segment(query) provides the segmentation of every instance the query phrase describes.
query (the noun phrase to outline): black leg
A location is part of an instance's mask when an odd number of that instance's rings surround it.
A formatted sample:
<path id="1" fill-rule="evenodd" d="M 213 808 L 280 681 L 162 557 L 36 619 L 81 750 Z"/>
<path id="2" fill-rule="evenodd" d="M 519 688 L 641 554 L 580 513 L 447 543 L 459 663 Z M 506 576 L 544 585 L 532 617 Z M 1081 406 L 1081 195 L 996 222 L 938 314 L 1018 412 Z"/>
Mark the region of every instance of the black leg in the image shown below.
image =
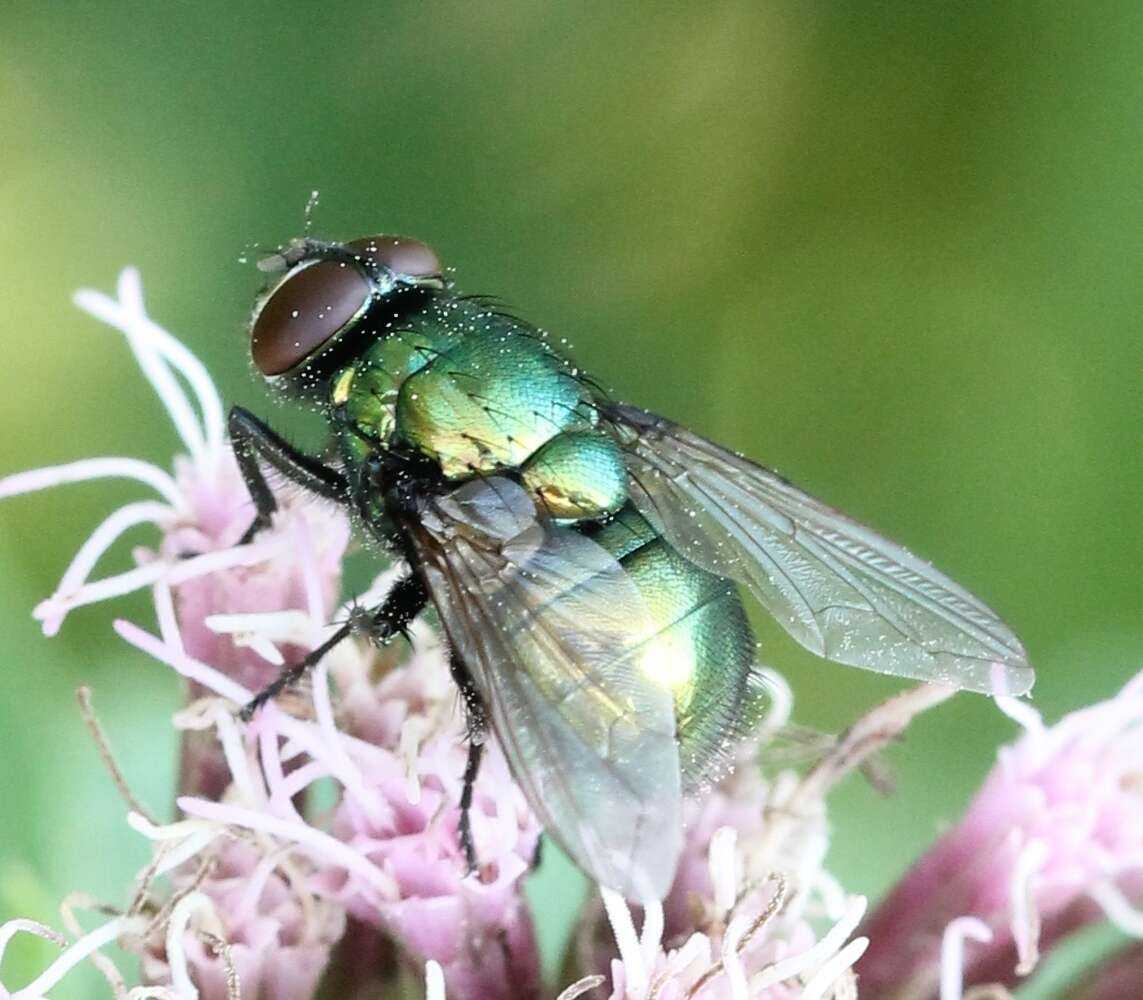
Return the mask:
<path id="1" fill-rule="evenodd" d="M 258 418 L 243 408 L 235 406 L 231 409 L 228 418 L 229 435 L 242 474 L 257 510 L 255 519 L 241 540 L 242 545 L 248 542 L 262 529 L 269 525 L 277 503 L 259 463 L 260 457 L 281 474 L 310 492 L 343 502 L 348 498 L 348 485 L 341 473 L 325 465 L 319 460 L 297 450 Z"/>
<path id="2" fill-rule="evenodd" d="M 468 741 L 468 754 L 464 773 L 460 803 L 459 838 L 469 874 L 477 868 L 477 859 L 472 834 L 470 813 L 475 782 L 482 757 L 484 744 L 487 734 L 487 720 L 483 702 L 467 668 L 462 659 L 454 651 L 450 657 L 450 670 L 459 690 L 465 706 Z"/>
<path id="3" fill-rule="evenodd" d="M 395 583 L 388 592 L 385 600 L 379 608 L 367 613 L 364 631 L 375 644 L 384 645 L 397 635 L 408 637 L 407 627 L 427 605 L 428 597 L 420 577 L 414 573 L 410 573 Z"/>
<path id="4" fill-rule="evenodd" d="M 287 688 L 295 684 L 332 649 L 351 634 L 365 632 L 375 643 L 384 643 L 396 635 L 405 633 L 409 624 L 425 607 L 427 595 L 418 577 L 411 574 L 396 583 L 390 590 L 383 603 L 362 617 L 353 617 L 339 628 L 326 640 L 295 664 L 289 667 L 241 709 L 240 716 L 244 721 L 249 721 L 260 707 L 275 698 Z"/>
<path id="5" fill-rule="evenodd" d="M 458 688 L 465 707 L 468 739 L 472 742 L 483 743 L 487 732 L 487 722 L 484 704 L 467 668 L 460 656 L 454 652 L 450 654 L 450 672 Z"/>
<path id="6" fill-rule="evenodd" d="M 477 869 L 477 858 L 472 833 L 470 814 L 475 783 L 483 753 L 484 743 L 470 739 L 464 775 L 460 804 L 459 837 L 460 845 L 465 857 L 468 875 Z"/>
<path id="7" fill-rule="evenodd" d="M 330 638 L 312 650 L 301 660 L 287 668 L 274 680 L 241 709 L 240 716 L 243 721 L 249 721 L 260 708 L 268 702 L 276 698 L 287 688 L 295 684 L 325 656 L 329 651 L 354 632 L 354 623 L 345 623 Z"/>

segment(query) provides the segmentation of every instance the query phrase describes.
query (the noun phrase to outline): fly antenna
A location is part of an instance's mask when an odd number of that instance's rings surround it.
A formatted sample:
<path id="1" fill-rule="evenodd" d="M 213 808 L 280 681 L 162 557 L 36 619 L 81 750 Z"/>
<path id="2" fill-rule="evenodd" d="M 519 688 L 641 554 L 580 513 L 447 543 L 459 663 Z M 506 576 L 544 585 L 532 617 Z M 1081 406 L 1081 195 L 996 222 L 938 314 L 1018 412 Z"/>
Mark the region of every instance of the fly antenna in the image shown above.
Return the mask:
<path id="1" fill-rule="evenodd" d="M 310 236 L 312 230 L 314 209 L 318 206 L 320 199 L 320 192 L 316 189 L 311 191 L 306 203 L 303 215 L 303 232 L 306 237 Z"/>

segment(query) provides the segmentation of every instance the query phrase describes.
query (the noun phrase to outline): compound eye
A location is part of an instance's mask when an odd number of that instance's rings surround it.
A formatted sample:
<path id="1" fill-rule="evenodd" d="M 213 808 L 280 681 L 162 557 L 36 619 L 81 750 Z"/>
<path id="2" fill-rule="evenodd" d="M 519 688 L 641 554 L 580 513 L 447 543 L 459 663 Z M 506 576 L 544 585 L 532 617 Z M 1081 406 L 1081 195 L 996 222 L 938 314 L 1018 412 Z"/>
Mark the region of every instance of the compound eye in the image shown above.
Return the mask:
<path id="1" fill-rule="evenodd" d="M 363 272 L 351 263 L 334 260 L 320 260 L 293 271 L 272 291 L 254 318 L 251 330 L 253 362 L 264 376 L 279 375 L 297 366 L 352 322 L 368 306 L 374 287 Z"/>
<path id="2" fill-rule="evenodd" d="M 432 249 L 415 239 L 390 235 L 380 235 L 353 240 L 346 245 L 350 250 L 364 258 L 367 263 L 379 265 L 400 276 L 417 280 L 439 278 L 442 273 L 440 262 Z"/>

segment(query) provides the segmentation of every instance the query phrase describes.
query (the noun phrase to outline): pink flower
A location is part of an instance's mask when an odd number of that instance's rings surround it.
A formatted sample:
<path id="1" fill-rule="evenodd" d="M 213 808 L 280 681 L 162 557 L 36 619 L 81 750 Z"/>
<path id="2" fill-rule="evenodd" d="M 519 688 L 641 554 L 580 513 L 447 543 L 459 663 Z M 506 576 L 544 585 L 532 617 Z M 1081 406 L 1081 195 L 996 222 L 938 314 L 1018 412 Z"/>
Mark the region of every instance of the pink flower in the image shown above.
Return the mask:
<path id="1" fill-rule="evenodd" d="M 371 713 L 363 689 L 369 687 L 376 651 L 348 642 L 332 653 L 326 665 L 355 696 L 351 718 L 372 737 L 368 742 L 334 726 L 334 706 L 320 670 L 314 685 L 315 721 L 296 719 L 269 705 L 249 731 L 257 745 L 239 735 L 229 708 L 216 701 L 199 703 L 216 727 L 233 779 L 221 803 L 184 795 L 177 804 L 217 836 L 240 833 L 268 838 L 302 862 L 311 873 L 306 883 L 311 893 L 347 909 L 359 924 L 381 929 L 419 970 L 430 959 L 440 964 L 450 997 L 535 996 L 539 987 L 538 962 L 530 919 L 520 893 L 540 831 L 509 775 L 501 755 L 490 746 L 476 789 L 472 826 L 481 870 L 467 875 L 457 839 L 458 802 L 465 755 L 455 696 L 441 650 L 419 627 L 413 634 L 422 650 L 406 665 L 389 669 L 375 685 Z M 236 704 L 250 695 L 217 671 L 180 651 L 177 646 L 122 622 L 119 632 L 136 646 Z M 295 807 L 295 800 L 323 778 L 337 783 L 338 801 L 329 824 L 315 825 Z M 267 628 L 260 638 L 270 643 L 287 618 L 247 615 L 246 629 Z M 190 713 L 182 713 L 181 726 L 198 725 Z"/>
<path id="2" fill-rule="evenodd" d="M 1126 932 L 1143 937 L 1143 915 L 1134 907 L 1143 897 L 1143 673 L 1112 699 L 1070 714 L 1054 726 L 1045 727 L 1036 712 L 1023 703 L 998 698 L 998 704 L 1026 727 L 1022 738 L 1000 751 L 998 762 L 957 826 L 944 835 L 916 864 L 862 928 L 872 943 L 858 967 L 864 996 L 918 998 L 935 996 L 940 982 L 938 956 L 946 926 L 965 917 L 973 943 L 964 949 L 964 982 L 1015 984 L 1035 968 L 1040 954 L 1064 936 L 1103 913 Z M 959 995 L 959 983 L 947 986 L 942 996 Z"/>
<path id="3" fill-rule="evenodd" d="M 536 996 L 540 986 L 538 958 L 530 917 L 519 889 L 536 852 L 540 830 L 494 741 L 486 748 L 471 812 L 479 870 L 470 875 L 458 843 L 459 802 L 466 755 L 463 726 L 444 652 L 431 631 L 418 625 L 413 632 L 416 654 L 409 663 L 384 676 L 371 690 L 342 666 L 338 671 L 338 690 L 356 691 L 347 720 L 347 731 L 367 736 L 370 743 L 394 752 L 384 763 L 379 759 L 370 764 L 366 780 L 388 807 L 379 815 L 369 815 L 347 796 L 334 811 L 330 832 L 394 876 L 398 898 L 379 901 L 362 892 L 349 873 L 332 872 L 327 887 L 364 924 L 384 928 L 405 952 L 440 964 L 449 996 L 483 998 Z"/>
<path id="4" fill-rule="evenodd" d="M 656 1000 L 747 1000 L 783 1000 L 857 996 L 851 967 L 869 943 L 863 938 L 850 939 L 864 912 L 865 898 L 847 895 L 823 866 L 829 839 L 824 802 L 816 793 L 806 796 L 804 783 L 788 771 L 769 783 L 762 777 L 751 747 L 743 750 L 734 773 L 703 801 L 689 803 L 686 846 L 674 884 L 662 908 L 647 908 L 637 935 L 628 908 L 616 895 L 604 892 L 604 906 L 582 927 L 579 946 L 581 967 L 596 974 L 583 978 L 577 986 L 610 982 L 609 1000 L 652 997 Z M 765 728 L 771 734 L 788 719 L 789 693 L 780 677 L 768 674 L 776 705 Z M 607 939 L 601 914 L 605 913 L 615 939 L 614 948 Z M 789 823 L 772 821 L 787 814 Z M 574 986 L 564 996 L 575 997 Z"/>
<path id="5" fill-rule="evenodd" d="M 749 879 L 751 840 L 749 834 L 739 846 L 736 828 L 722 825 L 709 840 L 705 867 L 712 883 L 710 893 L 688 896 L 695 912 L 689 928 L 665 935 L 663 908 L 647 907 L 641 932 L 636 934 L 628 906 L 617 896 L 604 889 L 604 907 L 619 955 L 606 964 L 606 973 L 585 977 L 577 984 L 585 990 L 610 981 L 609 1000 L 686 1000 L 748 1000 L 819 1000 L 857 996 L 851 967 L 869 942 L 863 938 L 850 939 L 865 910 L 864 897 L 847 897 L 826 873 L 815 867 L 808 881 L 800 884 L 777 869 L 764 879 Z M 582 933 L 590 936 L 580 947 L 598 950 L 603 928 L 587 923 Z M 599 968 L 599 956 L 590 961 Z M 572 987 L 564 996 L 576 996 Z"/>
<path id="6" fill-rule="evenodd" d="M 486 752 L 471 819 L 481 870 L 468 875 L 457 841 L 458 806 L 465 754 L 457 698 L 439 642 L 422 626 L 414 630 L 419 652 L 406 667 L 394 662 L 401 643 L 383 652 L 352 640 L 339 645 L 313 674 L 311 719 L 288 716 L 278 705 L 267 706 L 252 726 L 240 727 L 233 713 L 288 660 L 315 646 L 328 631 L 349 529 L 341 511 L 286 494 L 273 526 L 248 545 L 237 545 L 254 512 L 223 435 L 221 404 L 208 377 L 188 351 L 146 316 L 136 272 L 123 272 L 117 301 L 90 291 L 78 295 L 80 305 L 122 330 L 173 419 L 188 450 L 174 474 L 126 457 L 90 460 L 0 479 L 0 497 L 101 475 L 126 475 L 152 486 L 162 499 L 129 505 L 112 514 L 81 548 L 55 594 L 36 610 L 49 634 L 79 605 L 150 586 L 159 627 L 157 636 L 123 621 L 116 626 L 122 637 L 186 677 L 192 704 L 175 718 L 185 740 L 179 806 L 189 819 L 162 827 L 134 814 L 131 825 L 156 843 L 156 858 L 144 875 L 148 894 L 160 877 L 170 882 L 166 895 L 155 895 L 71 946 L 53 970 L 86 956 L 114 937 L 143 954 L 146 980 L 174 996 L 224 997 L 236 978 L 248 995 L 310 997 L 351 912 L 353 927 L 381 931 L 416 969 L 455 998 L 536 995 L 540 985 L 532 923 L 520 893 L 540 832 L 495 747 Z M 135 568 L 99 581 L 88 580 L 99 557 L 123 531 L 150 522 L 163 533 L 156 551 L 137 550 Z M 307 807 L 320 781 L 333 786 L 335 807 L 326 822 L 316 823 Z M 143 908 L 163 916 L 158 926 L 141 926 Z M 383 577 L 367 600 L 379 602 L 390 579 Z M 182 392 L 176 373 L 192 387 L 194 399 Z"/>
<path id="7" fill-rule="evenodd" d="M 165 929 L 142 940 L 142 980 L 148 984 L 182 986 L 187 978 L 204 1000 L 225 1000 L 231 978 L 241 985 L 242 995 L 257 1000 L 308 1000 L 314 995 L 333 948 L 345 929 L 345 915 L 341 908 L 316 897 L 307 887 L 306 865 L 296 863 L 272 845 L 239 840 L 223 840 L 206 859 L 211 867 L 200 881 L 196 876 L 197 864 L 186 863 L 172 875 L 174 897 L 197 900 L 216 925 L 213 941 L 203 933 L 187 933 L 190 923 L 180 934 L 175 911 Z M 182 954 L 169 954 L 172 941 Z M 216 942 L 225 942 L 225 953 L 220 954 Z"/>
<path id="8" fill-rule="evenodd" d="M 117 299 L 89 289 L 76 294 L 77 305 L 121 331 L 167 410 L 188 453 L 174 460 L 174 474 L 133 458 L 89 459 L 0 479 L 0 497 L 102 476 L 127 476 L 154 488 L 162 499 L 131 503 L 111 513 L 80 549 L 55 592 L 35 610 L 48 635 L 56 633 L 71 608 L 151 586 L 160 615 L 178 620 L 180 640 L 189 654 L 212 664 L 245 686 L 258 690 L 276 676 L 283 659 L 303 655 L 299 645 L 272 653 L 247 647 L 222 631 L 214 615 L 307 608 L 319 618 L 331 612 L 340 584 L 341 564 L 349 536 L 348 521 L 341 511 L 286 490 L 272 528 L 261 533 L 253 545 L 236 546 L 254 516 L 252 503 L 225 438 L 223 408 L 214 385 L 197 358 L 146 314 L 138 272 L 128 268 L 120 275 Z M 189 733 L 183 744 L 179 789 L 215 797 L 222 793 L 225 769 L 209 744 Z M 101 556 L 122 533 L 142 523 L 151 523 L 162 531 L 158 550 L 135 549 L 136 568 L 96 581 L 88 579 Z M 189 699 L 205 693 L 191 684 Z"/>

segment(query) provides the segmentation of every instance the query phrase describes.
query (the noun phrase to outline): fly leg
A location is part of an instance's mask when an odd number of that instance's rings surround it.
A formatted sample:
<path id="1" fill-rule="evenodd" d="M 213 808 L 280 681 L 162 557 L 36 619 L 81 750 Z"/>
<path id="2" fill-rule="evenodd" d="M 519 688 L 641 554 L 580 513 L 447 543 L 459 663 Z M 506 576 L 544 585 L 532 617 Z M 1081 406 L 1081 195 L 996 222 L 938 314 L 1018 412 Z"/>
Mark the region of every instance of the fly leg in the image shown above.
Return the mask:
<path id="1" fill-rule="evenodd" d="M 248 722 L 260 707 L 277 697 L 285 689 L 295 684 L 331 650 L 350 635 L 364 632 L 374 643 L 383 644 L 399 634 L 406 634 L 408 626 L 426 605 L 427 595 L 419 578 L 411 573 L 393 585 L 383 602 L 376 608 L 353 616 L 336 630 L 331 636 L 286 670 L 242 708 L 239 717 Z"/>
<path id="2" fill-rule="evenodd" d="M 467 668 L 461 658 L 454 651 L 450 658 L 450 669 L 453 677 L 458 686 L 466 711 L 468 750 L 460 801 L 459 842 L 466 861 L 468 874 L 475 871 L 478 865 L 471 825 L 471 810 L 475 781 L 478 774 L 487 735 L 487 719 L 483 703 Z"/>
<path id="3" fill-rule="evenodd" d="M 475 782 L 479 769 L 484 747 L 483 742 L 478 742 L 470 737 L 468 752 L 463 778 L 463 784 L 460 803 L 459 838 L 466 863 L 466 874 L 470 874 L 476 870 L 478 865 L 471 827 L 471 808 Z"/>
<path id="4" fill-rule="evenodd" d="M 348 498 L 348 485 L 343 474 L 296 449 L 258 418 L 243 407 L 231 407 L 228 417 L 228 429 L 233 449 L 241 472 L 257 511 L 255 519 L 242 537 L 240 544 L 249 543 L 259 531 L 269 526 L 278 505 L 259 463 L 260 458 L 282 475 L 307 490 L 321 496 L 343 502 Z"/>
<path id="5" fill-rule="evenodd" d="M 240 718 L 244 721 L 249 721 L 264 704 L 276 698 L 287 688 L 295 684 L 331 650 L 355 631 L 356 623 L 351 621 L 342 625 L 326 640 L 312 650 L 303 658 L 283 671 L 276 679 L 263 689 L 240 710 Z"/>

